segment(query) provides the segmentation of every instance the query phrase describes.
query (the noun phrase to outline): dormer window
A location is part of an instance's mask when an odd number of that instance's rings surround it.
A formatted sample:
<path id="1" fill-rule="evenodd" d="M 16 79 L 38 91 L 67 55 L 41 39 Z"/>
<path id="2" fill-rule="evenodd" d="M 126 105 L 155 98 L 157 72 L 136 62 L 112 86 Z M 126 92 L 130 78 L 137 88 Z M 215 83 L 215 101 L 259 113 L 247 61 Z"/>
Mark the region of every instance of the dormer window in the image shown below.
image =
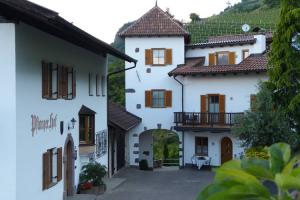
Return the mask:
<path id="1" fill-rule="evenodd" d="M 235 61 L 236 55 L 235 57 L 235 52 L 231 52 L 226 51 L 222 52 L 218 52 L 209 54 L 209 66 L 220 65 L 232 65 L 236 64 Z"/>
<path id="2" fill-rule="evenodd" d="M 229 64 L 229 52 L 220 52 L 218 53 L 217 54 L 217 64 L 220 65 L 225 65 Z"/>

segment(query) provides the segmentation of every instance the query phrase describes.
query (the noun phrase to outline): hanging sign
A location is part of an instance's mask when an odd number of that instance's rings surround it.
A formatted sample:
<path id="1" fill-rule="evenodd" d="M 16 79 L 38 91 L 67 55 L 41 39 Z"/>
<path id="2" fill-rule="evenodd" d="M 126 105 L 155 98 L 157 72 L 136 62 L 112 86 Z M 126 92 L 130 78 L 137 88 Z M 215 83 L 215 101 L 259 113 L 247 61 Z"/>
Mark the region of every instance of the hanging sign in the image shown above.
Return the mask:
<path id="1" fill-rule="evenodd" d="M 48 119 L 42 120 L 41 121 L 37 115 L 31 115 L 32 121 L 32 127 L 31 132 L 32 130 L 32 136 L 33 136 L 39 132 L 37 131 L 43 130 L 44 132 L 48 130 L 51 130 L 57 127 L 57 115 L 55 115 L 51 113 Z"/>

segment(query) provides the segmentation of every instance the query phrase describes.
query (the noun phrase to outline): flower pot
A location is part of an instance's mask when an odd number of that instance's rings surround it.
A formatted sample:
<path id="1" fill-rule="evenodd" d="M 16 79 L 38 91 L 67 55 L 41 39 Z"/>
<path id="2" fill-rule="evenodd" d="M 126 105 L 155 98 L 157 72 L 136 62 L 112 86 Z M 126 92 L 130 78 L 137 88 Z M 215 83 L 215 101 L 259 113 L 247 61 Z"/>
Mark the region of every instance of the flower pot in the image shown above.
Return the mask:
<path id="1" fill-rule="evenodd" d="M 102 194 L 106 191 L 106 187 L 105 185 L 101 185 L 99 186 L 93 186 L 92 188 L 85 190 L 81 190 L 80 193 L 83 194 L 93 194 L 98 195 Z"/>

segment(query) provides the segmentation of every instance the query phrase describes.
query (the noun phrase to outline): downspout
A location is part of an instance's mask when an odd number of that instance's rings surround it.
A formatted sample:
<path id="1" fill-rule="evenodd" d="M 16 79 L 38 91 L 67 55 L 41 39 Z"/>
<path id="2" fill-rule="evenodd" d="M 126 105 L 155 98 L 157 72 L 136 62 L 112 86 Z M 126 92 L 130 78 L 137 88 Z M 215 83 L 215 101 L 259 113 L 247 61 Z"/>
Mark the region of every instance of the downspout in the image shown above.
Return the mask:
<path id="1" fill-rule="evenodd" d="M 181 107 L 181 111 L 183 115 L 184 109 L 184 84 L 177 79 L 176 80 L 176 76 L 172 77 L 174 78 L 174 80 L 178 82 L 181 86 L 181 105 L 182 103 Z M 182 166 L 184 169 L 184 139 L 185 139 L 184 135 L 185 135 L 184 131 L 182 131 Z"/>
<path id="2" fill-rule="evenodd" d="M 107 106 L 106 104 L 107 110 L 107 129 L 109 126 L 109 78 L 114 75 L 117 74 L 125 72 L 125 71 L 130 70 L 136 68 L 137 60 L 134 60 L 136 61 L 132 61 L 134 62 L 134 66 L 132 67 L 127 68 L 113 72 L 107 74 L 106 87 L 107 85 Z M 110 148 L 109 150 L 110 145 L 109 134 L 108 137 L 108 143 L 107 141 L 108 145 L 108 171 L 110 167 L 110 153 L 109 155 Z M 108 172 L 108 176 L 111 177 L 110 172 Z"/>

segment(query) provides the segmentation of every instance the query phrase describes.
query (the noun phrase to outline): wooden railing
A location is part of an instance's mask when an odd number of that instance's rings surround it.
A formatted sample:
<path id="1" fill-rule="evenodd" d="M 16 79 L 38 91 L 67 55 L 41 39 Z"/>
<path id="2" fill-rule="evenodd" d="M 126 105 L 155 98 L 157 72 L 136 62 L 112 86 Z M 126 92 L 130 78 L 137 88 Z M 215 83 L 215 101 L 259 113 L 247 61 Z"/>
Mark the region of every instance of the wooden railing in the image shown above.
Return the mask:
<path id="1" fill-rule="evenodd" d="M 175 112 L 174 115 L 174 123 L 178 126 L 208 126 L 212 127 L 216 125 L 221 126 L 230 126 L 234 125 L 237 117 L 243 116 L 243 113 L 210 113 L 190 112 Z"/>

